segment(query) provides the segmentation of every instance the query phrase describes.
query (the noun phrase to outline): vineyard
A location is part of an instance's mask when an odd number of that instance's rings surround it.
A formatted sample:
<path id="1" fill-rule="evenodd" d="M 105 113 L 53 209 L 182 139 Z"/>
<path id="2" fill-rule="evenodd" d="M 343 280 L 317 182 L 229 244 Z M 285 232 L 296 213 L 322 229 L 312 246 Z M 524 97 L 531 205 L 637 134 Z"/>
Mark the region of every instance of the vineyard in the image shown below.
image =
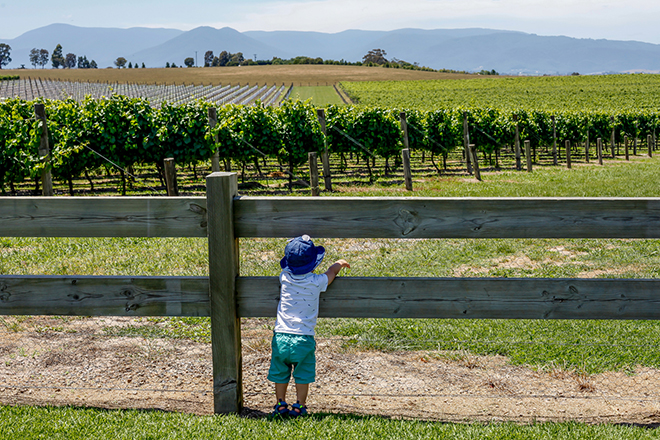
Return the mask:
<path id="1" fill-rule="evenodd" d="M 347 173 L 357 165 L 370 182 L 378 172 L 388 176 L 401 162 L 401 149 L 407 144 L 419 166 L 436 174 L 457 170 L 472 172 L 470 159 L 484 168 L 521 167 L 522 157 L 536 164 L 555 164 L 569 158 L 586 161 L 627 154 L 652 153 L 656 146 L 656 132 L 660 121 L 656 99 L 660 94 L 660 78 L 650 75 L 581 78 L 509 78 L 476 81 L 343 83 L 343 87 L 360 106 L 327 106 L 323 122 L 310 102 L 283 100 L 280 106 L 269 106 L 286 94 L 285 87 L 177 86 L 155 86 L 88 83 L 69 83 L 27 80 L 0 82 L 0 92 L 9 97 L 0 102 L 0 187 L 16 194 L 16 187 L 37 179 L 47 167 L 59 182 L 68 182 L 70 195 L 74 193 L 72 181 L 84 175 L 93 191 L 93 174 L 120 172 L 123 194 L 126 190 L 126 178 L 134 167 L 151 167 L 164 182 L 163 159 L 172 157 L 178 166 L 192 168 L 209 162 L 215 154 L 228 170 L 238 165 L 244 182 L 248 173 L 256 177 L 275 174 L 290 180 L 307 161 L 309 152 L 328 152 L 333 166 L 333 175 Z M 48 163 L 38 155 L 43 122 L 35 116 L 34 103 L 45 103 L 50 156 Z M 209 124 L 209 109 L 217 108 L 217 123 Z M 465 146 L 475 144 L 475 154 L 465 154 Z M 405 136 L 400 118 L 403 112 L 406 120 Z M 528 152 L 523 151 L 522 143 L 528 144 Z"/>
<path id="2" fill-rule="evenodd" d="M 232 85 L 203 86 L 193 85 L 153 85 L 114 83 L 58 81 L 28 78 L 0 81 L 0 100 L 8 98 L 20 98 L 26 100 L 33 100 L 38 98 L 49 99 L 72 99 L 80 103 L 88 96 L 94 99 L 98 99 L 116 94 L 126 96 L 130 98 L 139 98 L 147 100 L 154 107 L 160 107 L 165 103 L 176 105 L 189 103 L 200 99 L 216 105 L 232 104 L 249 105 L 259 101 L 267 105 L 277 104 L 286 95 L 288 88 L 284 86 Z"/>

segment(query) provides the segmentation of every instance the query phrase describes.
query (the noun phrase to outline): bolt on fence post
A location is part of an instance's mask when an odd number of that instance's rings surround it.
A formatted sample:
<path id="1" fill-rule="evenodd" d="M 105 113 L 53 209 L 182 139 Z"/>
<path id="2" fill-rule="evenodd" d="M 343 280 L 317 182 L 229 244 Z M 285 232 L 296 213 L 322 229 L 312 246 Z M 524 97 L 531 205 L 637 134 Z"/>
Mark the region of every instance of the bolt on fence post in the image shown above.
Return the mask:
<path id="1" fill-rule="evenodd" d="M 317 161 L 317 152 L 308 152 L 308 159 L 310 175 L 310 179 L 311 195 L 314 196 L 319 196 L 320 193 L 319 188 L 319 181 Z"/>
<path id="2" fill-rule="evenodd" d="M 327 146 L 327 130 L 325 114 L 324 109 L 317 109 L 317 117 L 321 126 L 321 129 L 324 135 L 324 150 L 321 157 L 322 159 L 322 163 L 325 189 L 328 191 L 332 191 L 332 180 L 331 176 L 329 158 L 329 154 Z"/>
<path id="3" fill-rule="evenodd" d="M 602 148 L 602 140 L 599 136 L 599 138 L 597 138 L 597 156 L 599 165 L 603 165 Z"/>
<path id="4" fill-rule="evenodd" d="M 241 331 L 236 298 L 236 279 L 239 274 L 239 246 L 234 231 L 233 201 L 237 194 L 237 173 L 217 172 L 206 177 L 209 257 L 209 284 L 213 370 L 214 413 L 238 413 L 243 407 L 242 381 Z"/>
<path id="5" fill-rule="evenodd" d="M 167 196 L 177 196 L 179 195 L 177 182 L 176 169 L 175 163 L 173 158 L 167 158 L 163 160 L 164 166 L 164 171 L 166 182 Z"/>
<path id="6" fill-rule="evenodd" d="M 41 175 L 42 187 L 42 196 L 54 196 L 52 181 L 52 176 L 50 168 L 50 153 L 48 139 L 48 131 L 44 104 L 35 104 L 34 107 L 36 118 L 40 120 L 42 124 L 41 136 L 40 140 L 39 151 L 40 160 L 44 163 L 44 168 Z"/>
<path id="7" fill-rule="evenodd" d="M 570 169 L 571 167 L 571 151 L 570 153 L 571 146 L 571 142 L 568 140 L 566 140 L 565 143 L 566 160 L 567 168 Z"/>
<path id="8" fill-rule="evenodd" d="M 217 132 L 215 136 L 214 134 L 215 151 L 212 157 L 212 172 L 220 172 L 219 155 L 218 147 L 219 137 Z M 209 126 L 212 130 L 217 124 L 217 109 L 214 107 L 210 107 L 208 110 L 208 118 Z"/>
<path id="9" fill-rule="evenodd" d="M 531 146 L 531 142 L 530 140 L 524 140 L 526 158 L 527 170 L 528 172 L 532 172 L 532 165 Z"/>
<path id="10" fill-rule="evenodd" d="M 409 191 L 413 191 L 412 176 L 410 165 L 410 152 L 409 148 L 404 148 L 402 151 L 402 158 L 404 173 L 405 188 Z"/>

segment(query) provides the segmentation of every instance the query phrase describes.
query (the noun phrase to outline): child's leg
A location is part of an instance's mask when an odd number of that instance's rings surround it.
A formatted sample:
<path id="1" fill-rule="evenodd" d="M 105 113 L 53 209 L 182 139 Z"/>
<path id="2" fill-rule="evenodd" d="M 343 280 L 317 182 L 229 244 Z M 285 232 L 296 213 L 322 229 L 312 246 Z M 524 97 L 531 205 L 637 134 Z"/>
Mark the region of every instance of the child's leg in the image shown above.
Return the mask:
<path id="1" fill-rule="evenodd" d="M 306 401 L 308 394 L 309 388 L 309 384 L 302 384 L 296 383 L 296 388 L 297 400 L 300 405 L 305 406 Z"/>
<path id="2" fill-rule="evenodd" d="M 288 383 L 275 383 L 275 385 L 276 397 L 279 403 L 280 399 L 282 401 L 286 401 L 286 396 L 288 385 Z"/>

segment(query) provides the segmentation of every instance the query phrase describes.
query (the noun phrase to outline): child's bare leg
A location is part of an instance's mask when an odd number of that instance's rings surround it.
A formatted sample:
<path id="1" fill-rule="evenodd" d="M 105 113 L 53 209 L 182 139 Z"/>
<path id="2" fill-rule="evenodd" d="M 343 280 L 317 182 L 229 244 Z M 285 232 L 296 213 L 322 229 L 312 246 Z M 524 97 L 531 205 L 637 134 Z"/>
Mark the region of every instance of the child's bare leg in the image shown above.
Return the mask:
<path id="1" fill-rule="evenodd" d="M 302 384 L 296 383 L 296 388 L 297 400 L 300 405 L 305 406 L 306 401 L 309 389 L 309 384 Z"/>
<path id="2" fill-rule="evenodd" d="M 287 393 L 288 383 L 276 383 L 275 385 L 276 397 L 279 403 L 280 400 L 285 401 L 286 393 Z"/>

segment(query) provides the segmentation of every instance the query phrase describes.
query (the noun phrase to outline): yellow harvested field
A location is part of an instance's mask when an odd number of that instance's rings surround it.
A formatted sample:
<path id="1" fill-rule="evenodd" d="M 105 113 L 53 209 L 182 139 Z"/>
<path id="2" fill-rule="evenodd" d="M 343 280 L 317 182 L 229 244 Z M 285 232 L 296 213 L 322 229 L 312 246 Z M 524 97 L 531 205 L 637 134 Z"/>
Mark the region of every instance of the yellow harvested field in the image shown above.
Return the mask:
<path id="1" fill-rule="evenodd" d="M 485 78 L 477 75 L 444 73 L 375 67 L 327 65 L 272 65 L 266 66 L 215 67 L 201 68 L 155 68 L 117 69 L 113 68 L 101 69 L 39 69 L 5 70 L 0 71 L 0 75 L 18 75 L 22 78 L 39 78 L 56 80 L 150 84 L 192 84 L 199 85 L 254 84 L 312 86 L 330 85 L 343 81 L 423 80 Z"/>

